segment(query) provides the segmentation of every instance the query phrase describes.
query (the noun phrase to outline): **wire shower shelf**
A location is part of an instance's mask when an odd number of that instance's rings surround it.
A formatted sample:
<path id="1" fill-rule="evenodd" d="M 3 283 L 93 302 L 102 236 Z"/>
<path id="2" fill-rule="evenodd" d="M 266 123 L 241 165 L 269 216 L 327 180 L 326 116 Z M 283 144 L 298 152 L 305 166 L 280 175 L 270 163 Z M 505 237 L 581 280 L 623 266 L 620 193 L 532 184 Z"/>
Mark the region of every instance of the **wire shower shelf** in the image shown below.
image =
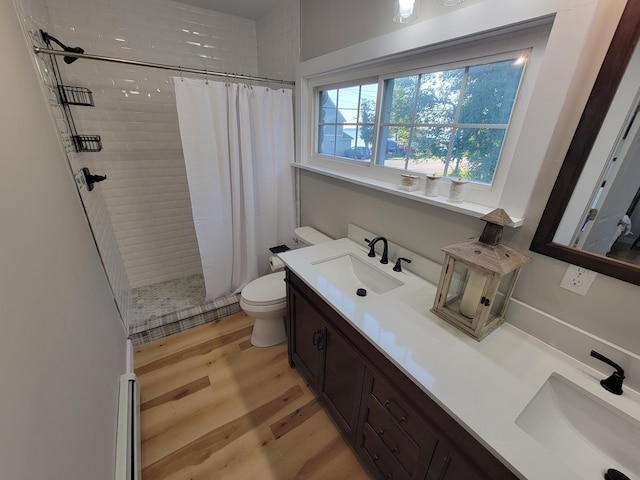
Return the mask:
<path id="1" fill-rule="evenodd" d="M 98 152 L 102 150 L 101 136 L 97 135 L 74 135 L 73 138 L 74 145 L 76 152 Z"/>
<path id="2" fill-rule="evenodd" d="M 94 107 L 94 102 L 92 93 L 88 88 L 62 85 L 57 85 L 61 103 L 69 105 L 86 106 Z"/>

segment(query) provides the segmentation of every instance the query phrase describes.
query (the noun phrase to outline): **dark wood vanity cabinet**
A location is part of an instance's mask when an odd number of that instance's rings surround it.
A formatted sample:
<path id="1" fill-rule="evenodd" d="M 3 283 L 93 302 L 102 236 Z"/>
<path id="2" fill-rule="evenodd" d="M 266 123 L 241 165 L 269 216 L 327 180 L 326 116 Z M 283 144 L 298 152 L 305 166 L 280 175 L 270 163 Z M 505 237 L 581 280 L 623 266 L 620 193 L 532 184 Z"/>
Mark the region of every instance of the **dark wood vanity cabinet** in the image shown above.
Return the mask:
<path id="1" fill-rule="evenodd" d="M 403 400 L 402 395 L 395 387 L 387 383 L 371 369 L 367 369 L 364 386 L 356 445 L 356 450 L 370 470 L 379 473 L 382 478 L 405 479 L 424 479 L 438 442 L 436 434 L 417 411 Z"/>
<path id="2" fill-rule="evenodd" d="M 311 304 L 307 296 L 298 291 L 289 295 L 288 304 L 291 313 L 289 317 L 297 320 L 289 325 L 289 360 L 302 374 L 319 395 L 325 406 L 350 440 L 355 438 L 355 427 L 358 417 L 363 379 L 365 368 L 364 362 L 348 342 L 329 320 L 328 311 Z M 292 293 L 297 288 L 289 286 Z"/>
<path id="3" fill-rule="evenodd" d="M 515 476 L 412 381 L 291 271 L 287 269 L 287 325 L 289 361 L 309 382 L 373 478 L 407 480 L 512 480 Z"/>

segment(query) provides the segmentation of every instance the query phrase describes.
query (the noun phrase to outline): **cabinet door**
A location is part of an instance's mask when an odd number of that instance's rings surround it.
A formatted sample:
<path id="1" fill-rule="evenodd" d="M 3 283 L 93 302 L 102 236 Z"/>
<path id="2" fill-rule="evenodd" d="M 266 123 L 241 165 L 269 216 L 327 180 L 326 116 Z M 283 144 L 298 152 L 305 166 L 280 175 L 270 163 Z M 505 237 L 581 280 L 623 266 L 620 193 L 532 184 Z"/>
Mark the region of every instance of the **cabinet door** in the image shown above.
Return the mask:
<path id="1" fill-rule="evenodd" d="M 435 452 L 433 461 L 428 471 L 426 480 L 485 480 L 486 478 L 472 464 L 445 442 L 441 442 Z"/>
<path id="2" fill-rule="evenodd" d="M 325 327 L 324 356 L 324 369 L 323 369 L 321 394 L 325 403 L 352 443 L 355 441 L 355 433 L 359 410 L 365 368 L 364 363 L 350 345 L 337 330 L 326 323 Z"/>
<path id="3" fill-rule="evenodd" d="M 321 364 L 321 350 L 324 340 L 323 336 L 324 332 L 322 318 L 306 300 L 301 296 L 290 291 L 292 298 L 292 306 L 290 332 L 292 344 L 291 345 L 292 350 L 291 355 L 296 368 L 306 377 L 312 387 L 319 390 L 319 384 Z"/>

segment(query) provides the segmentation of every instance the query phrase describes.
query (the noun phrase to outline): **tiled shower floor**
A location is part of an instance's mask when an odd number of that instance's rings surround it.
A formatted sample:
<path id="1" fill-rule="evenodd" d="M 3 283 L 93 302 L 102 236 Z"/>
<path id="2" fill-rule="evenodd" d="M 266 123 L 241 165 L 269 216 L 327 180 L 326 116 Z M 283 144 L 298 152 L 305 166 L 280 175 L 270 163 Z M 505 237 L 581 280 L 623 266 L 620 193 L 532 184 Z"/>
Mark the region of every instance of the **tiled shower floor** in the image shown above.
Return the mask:
<path id="1" fill-rule="evenodd" d="M 128 313 L 129 333 L 135 345 L 143 343 L 205 323 L 239 311 L 239 295 L 233 294 L 205 303 L 205 289 L 203 275 L 193 275 L 186 277 L 167 281 L 152 285 L 135 288 L 131 292 L 130 308 Z M 146 341 L 137 342 L 134 337 L 144 335 Z"/>
<path id="2" fill-rule="evenodd" d="M 186 309 L 201 305 L 205 297 L 205 287 L 202 275 L 192 275 L 190 276 L 132 289 L 131 294 L 129 315 L 131 325 L 137 325 L 142 324 L 152 318 L 164 316 Z"/>

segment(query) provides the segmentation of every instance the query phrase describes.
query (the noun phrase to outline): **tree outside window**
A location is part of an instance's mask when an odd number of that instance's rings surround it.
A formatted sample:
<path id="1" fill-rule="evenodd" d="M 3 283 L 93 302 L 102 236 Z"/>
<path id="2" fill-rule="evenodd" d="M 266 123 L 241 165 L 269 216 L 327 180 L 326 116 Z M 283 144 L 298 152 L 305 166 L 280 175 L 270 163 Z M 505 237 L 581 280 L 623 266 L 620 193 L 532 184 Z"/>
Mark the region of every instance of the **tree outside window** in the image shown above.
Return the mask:
<path id="1" fill-rule="evenodd" d="M 479 183 L 491 184 L 495 173 L 512 110 L 514 105 L 523 70 L 523 63 L 517 63 L 515 58 L 497 62 L 385 80 L 376 164 L 425 173 L 438 173 L 444 176 L 458 177 L 462 176 Z M 398 146 L 394 152 L 382 147 L 390 138 Z"/>

